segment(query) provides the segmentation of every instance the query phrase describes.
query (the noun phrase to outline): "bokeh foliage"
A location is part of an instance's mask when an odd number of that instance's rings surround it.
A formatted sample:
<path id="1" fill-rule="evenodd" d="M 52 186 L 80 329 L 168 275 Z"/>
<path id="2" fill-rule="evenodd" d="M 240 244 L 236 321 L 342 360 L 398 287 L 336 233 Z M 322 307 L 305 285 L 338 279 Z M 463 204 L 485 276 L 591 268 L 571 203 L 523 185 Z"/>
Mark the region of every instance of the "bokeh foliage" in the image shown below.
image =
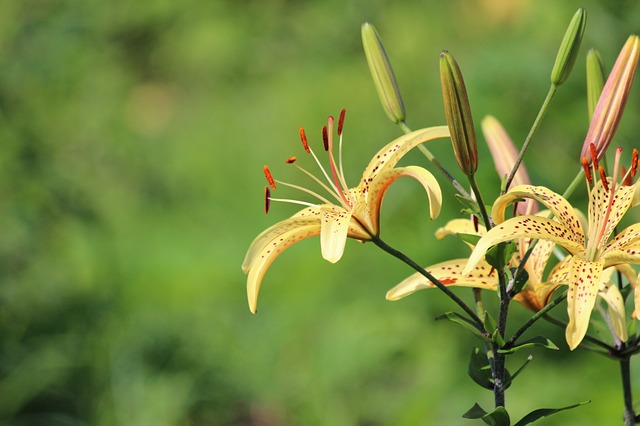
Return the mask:
<path id="1" fill-rule="evenodd" d="M 262 215 L 262 164 L 267 163 L 286 180 L 296 179 L 279 161 L 301 152 L 296 129 L 303 124 L 316 142 L 325 117 L 346 107 L 345 158 L 348 177 L 355 182 L 371 154 L 399 134 L 379 106 L 360 45 L 360 23 L 375 22 L 395 68 L 412 127 L 444 124 L 436 58 L 445 47 L 454 53 L 464 73 L 474 115 L 496 114 L 518 142 L 523 140 L 548 87 L 548 75 L 567 22 L 578 7 L 586 6 L 589 17 L 584 48 L 597 47 L 609 68 L 628 34 L 639 30 L 640 8 L 635 0 L 544 2 L 531 0 L 435 1 L 199 1 L 5 0 L 0 7 L 0 195 L 0 423 L 8 425 L 375 425 L 456 424 L 472 403 L 491 400 L 464 375 L 473 342 L 453 325 L 433 322 L 435 315 L 453 308 L 439 293 L 427 291 L 396 303 L 385 302 L 384 292 L 411 271 L 369 246 L 349 242 L 345 257 L 335 266 L 321 260 L 317 240 L 306 241 L 281 256 L 266 276 L 257 317 L 248 313 L 240 264 L 250 240 L 269 224 L 295 211 L 289 206 L 275 205 L 269 216 Z M 534 352 L 534 362 L 507 394 L 510 412 L 523 414 L 538 406 L 555 407 L 591 399 L 591 404 L 548 420 L 546 424 L 608 424 L 621 416 L 622 403 L 615 364 L 586 352 L 570 353 L 564 344 L 560 353 Z M 560 192 L 574 175 L 587 123 L 583 50 L 580 64 L 558 95 L 526 161 L 533 180 Z M 409 182 L 395 185 L 384 204 L 382 232 L 385 238 L 426 264 L 467 253 L 462 243 L 435 241 L 432 232 L 460 209 L 450 195 L 440 220 L 428 222 L 424 197 L 414 199 L 416 186 Z M 634 90 L 616 142 L 627 149 L 637 144 L 638 90 Z M 488 201 L 496 195 L 498 183 L 486 147 L 481 146 L 480 180 Z M 455 168 L 449 145 L 431 147 L 443 162 Z M 540 325 L 540 329 L 562 344 L 563 332 Z M 513 311 L 514 323 L 528 315 L 517 306 Z M 425 163 L 417 153 L 410 161 Z"/>

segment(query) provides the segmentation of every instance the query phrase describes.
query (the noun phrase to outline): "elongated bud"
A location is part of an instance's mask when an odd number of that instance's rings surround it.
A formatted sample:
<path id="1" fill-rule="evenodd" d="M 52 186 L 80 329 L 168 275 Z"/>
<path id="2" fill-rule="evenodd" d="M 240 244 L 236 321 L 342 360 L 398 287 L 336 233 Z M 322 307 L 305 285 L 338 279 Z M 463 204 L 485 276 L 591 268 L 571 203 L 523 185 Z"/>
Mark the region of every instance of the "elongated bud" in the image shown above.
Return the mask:
<path id="1" fill-rule="evenodd" d="M 595 49 L 590 49 L 587 54 L 586 63 L 587 98 L 588 100 L 588 116 L 590 120 L 593 116 L 597 103 L 603 89 L 605 77 L 603 64 L 599 52 Z"/>
<path id="2" fill-rule="evenodd" d="M 469 176 L 473 175 L 477 169 L 478 163 L 478 156 L 477 145 L 472 116 L 467 93 L 463 78 L 459 68 L 455 60 L 447 51 L 443 51 L 440 56 L 440 75 L 447 123 L 451 134 L 451 138 L 457 163 L 463 172 Z"/>
<path id="3" fill-rule="evenodd" d="M 551 74 L 551 83 L 556 86 L 561 85 L 568 77 L 576 61 L 585 29 L 587 16 L 585 8 L 580 8 L 574 15 L 568 27 L 563 39 L 554 64 Z"/>
<path id="4" fill-rule="evenodd" d="M 498 120 L 494 117 L 489 115 L 483 118 L 481 125 L 482 131 L 494 161 L 495 167 L 498 174 L 501 178 L 509 175 L 517 160 L 519 152 L 504 128 Z M 525 184 L 532 184 L 529 177 L 523 162 L 519 166 L 512 182 L 513 186 Z M 522 215 L 535 213 L 537 210 L 537 204 L 534 200 L 528 199 L 522 203 L 518 203 L 517 212 Z"/>
<path id="5" fill-rule="evenodd" d="M 616 131 L 624 111 L 640 56 L 640 37 L 633 35 L 627 39 L 606 82 L 596 106 L 582 150 L 579 158 L 586 157 L 591 164 L 592 157 L 590 145 L 595 144 L 596 160 L 603 156 Z"/>
<path id="6" fill-rule="evenodd" d="M 364 49 L 370 71 L 382 105 L 387 115 L 393 123 L 405 122 L 405 112 L 403 103 L 393 70 L 387 56 L 381 40 L 374 26 L 370 23 L 364 23 L 361 28 L 361 36 Z"/>

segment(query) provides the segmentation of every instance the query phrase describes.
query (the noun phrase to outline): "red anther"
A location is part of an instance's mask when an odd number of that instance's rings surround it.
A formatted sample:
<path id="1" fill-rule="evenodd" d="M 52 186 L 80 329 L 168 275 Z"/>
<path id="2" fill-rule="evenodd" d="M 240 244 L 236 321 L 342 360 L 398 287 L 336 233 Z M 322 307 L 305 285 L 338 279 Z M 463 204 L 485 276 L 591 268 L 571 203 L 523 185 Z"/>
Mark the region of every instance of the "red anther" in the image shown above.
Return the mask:
<path id="1" fill-rule="evenodd" d="M 586 157 L 582 157 L 581 162 L 583 168 L 585 173 L 586 178 L 590 186 L 593 184 L 593 178 L 590 167 L 589 168 L 589 163 Z"/>
<path id="2" fill-rule="evenodd" d="M 322 131 L 322 135 L 324 146 L 325 151 L 328 151 L 329 149 L 329 142 L 328 135 L 327 126 L 323 126 Z"/>
<path id="3" fill-rule="evenodd" d="M 265 186 L 264 195 L 264 210 L 265 214 L 267 214 L 269 210 L 270 206 L 270 190 L 268 186 Z"/>
<path id="4" fill-rule="evenodd" d="M 624 178 L 623 183 L 626 186 L 630 186 L 634 183 L 633 182 L 630 172 L 628 175 L 624 166 L 621 166 L 621 173 Z"/>
<path id="5" fill-rule="evenodd" d="M 310 149 L 308 143 L 307 137 L 303 127 L 302 128 L 301 126 L 299 131 L 302 144 L 304 148 L 307 153 L 310 153 Z"/>
<path id="6" fill-rule="evenodd" d="M 590 146 L 590 152 L 592 159 L 592 163 L 595 170 L 598 170 L 599 168 L 598 161 L 598 157 L 596 148 L 595 144 L 591 143 Z"/>
<path id="7" fill-rule="evenodd" d="M 339 117 L 337 133 L 339 137 L 340 135 L 341 137 L 342 133 L 346 111 L 345 109 L 342 109 Z"/>
<path id="8" fill-rule="evenodd" d="M 610 190 L 604 168 L 603 166 L 599 166 L 598 170 L 600 177 L 602 183 L 605 190 L 606 191 L 608 192 Z"/>
<path id="9" fill-rule="evenodd" d="M 267 181 L 271 187 L 271 188 L 275 190 L 276 188 L 276 184 L 275 180 L 272 175 L 267 165 L 265 165 L 263 170 Z"/>
<path id="10" fill-rule="evenodd" d="M 296 157 L 294 156 L 292 156 L 285 160 L 285 163 L 288 164 L 292 164 L 296 161 Z"/>
<path id="11" fill-rule="evenodd" d="M 632 154 L 632 161 L 630 170 L 630 174 L 631 178 L 634 178 L 637 171 L 638 165 L 638 150 L 634 147 Z"/>

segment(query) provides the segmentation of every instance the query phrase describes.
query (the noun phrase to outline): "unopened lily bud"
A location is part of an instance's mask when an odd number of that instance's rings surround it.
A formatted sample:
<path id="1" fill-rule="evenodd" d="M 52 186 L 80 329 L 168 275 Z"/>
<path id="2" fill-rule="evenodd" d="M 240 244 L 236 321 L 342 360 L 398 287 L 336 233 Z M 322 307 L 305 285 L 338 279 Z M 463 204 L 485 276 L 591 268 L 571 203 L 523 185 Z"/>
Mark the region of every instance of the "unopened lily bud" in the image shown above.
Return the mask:
<path id="1" fill-rule="evenodd" d="M 586 25 L 586 9 L 580 8 L 574 15 L 564 36 L 551 73 L 551 83 L 556 86 L 561 85 L 568 77 L 576 61 Z"/>
<path id="2" fill-rule="evenodd" d="M 590 164 L 592 160 L 590 144 L 595 145 L 596 161 L 603 156 L 616 131 L 624 111 L 640 56 L 640 38 L 633 34 L 627 40 L 621 51 L 607 80 L 597 103 L 581 153 L 580 158 L 585 157 Z"/>
<path id="3" fill-rule="evenodd" d="M 405 118 L 405 112 L 403 103 L 395 77 L 390 63 L 381 40 L 374 26 L 370 23 L 364 23 L 361 28 L 361 36 L 364 49 L 370 71 L 381 102 L 387 116 L 395 123 L 404 122 Z"/>
<path id="4" fill-rule="evenodd" d="M 447 123 L 449 128 L 456 160 L 462 171 L 469 176 L 473 175 L 477 169 L 478 163 L 478 156 L 477 145 L 472 116 L 465 84 L 460 70 L 455 60 L 447 51 L 443 51 L 440 56 L 440 75 Z"/>
<path id="5" fill-rule="evenodd" d="M 590 49 L 587 54 L 586 63 L 587 98 L 588 102 L 588 114 L 590 120 L 593 116 L 593 114 L 604 85 L 604 69 L 599 52 L 595 49 Z"/>
<path id="6" fill-rule="evenodd" d="M 503 126 L 495 117 L 488 115 L 482 120 L 481 125 L 482 131 L 494 161 L 495 167 L 498 174 L 501 178 L 509 175 L 517 160 L 519 153 Z M 529 176 L 523 163 L 521 162 L 511 184 L 514 186 L 526 184 L 531 184 Z M 538 209 L 535 200 L 527 199 L 523 202 L 518 204 L 517 209 L 518 213 L 522 215 L 535 213 Z"/>

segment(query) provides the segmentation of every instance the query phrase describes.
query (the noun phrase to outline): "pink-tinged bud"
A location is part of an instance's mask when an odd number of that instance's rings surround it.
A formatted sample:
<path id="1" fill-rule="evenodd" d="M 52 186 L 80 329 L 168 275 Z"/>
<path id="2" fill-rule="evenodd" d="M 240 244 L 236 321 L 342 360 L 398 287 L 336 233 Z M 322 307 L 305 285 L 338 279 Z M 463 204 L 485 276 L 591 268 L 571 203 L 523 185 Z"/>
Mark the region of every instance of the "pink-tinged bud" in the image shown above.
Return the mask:
<path id="1" fill-rule="evenodd" d="M 590 145 L 594 143 L 597 154 L 596 161 L 603 156 L 616 131 L 624 111 L 640 56 L 640 38 L 633 34 L 628 39 L 621 51 L 603 89 L 595 109 L 580 157 L 586 157 L 590 163 L 592 159 Z"/>
<path id="2" fill-rule="evenodd" d="M 446 120 L 450 131 L 455 157 L 460 169 L 468 176 L 475 174 L 478 166 L 478 156 L 477 145 L 473 121 L 465 84 L 459 67 L 455 60 L 447 51 L 443 51 L 440 56 L 440 74 Z"/>
<path id="3" fill-rule="evenodd" d="M 482 131 L 492 156 L 498 175 L 502 178 L 509 175 L 517 160 L 519 152 L 504 128 L 498 120 L 494 117 L 489 115 L 484 118 L 481 123 Z M 529 176 L 523 163 L 521 163 L 513 178 L 512 185 L 515 186 L 525 184 L 531 184 Z M 534 200 L 527 199 L 525 202 L 518 203 L 517 212 L 522 215 L 535 213 L 538 209 L 537 204 Z"/>

